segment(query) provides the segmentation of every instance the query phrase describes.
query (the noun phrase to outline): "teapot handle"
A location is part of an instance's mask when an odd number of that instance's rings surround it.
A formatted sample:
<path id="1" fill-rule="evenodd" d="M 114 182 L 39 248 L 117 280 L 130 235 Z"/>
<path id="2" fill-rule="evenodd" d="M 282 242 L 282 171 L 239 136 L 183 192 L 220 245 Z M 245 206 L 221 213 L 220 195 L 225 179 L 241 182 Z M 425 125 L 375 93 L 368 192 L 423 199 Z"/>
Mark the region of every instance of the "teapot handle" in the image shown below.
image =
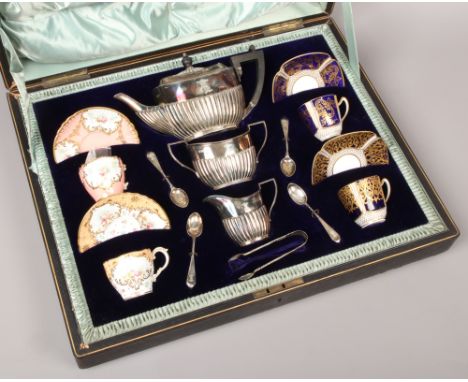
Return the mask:
<path id="1" fill-rule="evenodd" d="M 169 153 L 173 160 L 182 167 L 196 174 L 196 171 L 191 167 L 181 162 L 175 155 L 172 150 L 172 146 L 182 144 L 180 143 L 184 143 L 184 141 L 175 141 L 177 142 L 168 143 L 167 146 Z"/>
<path id="2" fill-rule="evenodd" d="M 260 188 L 265 184 L 271 182 L 274 184 L 275 190 L 274 196 L 268 211 L 270 217 L 271 219 L 271 214 L 274 206 L 275 206 L 277 198 L 278 192 L 278 188 L 277 183 L 275 178 L 271 178 L 264 181 L 258 183 L 258 184 Z"/>
<path id="3" fill-rule="evenodd" d="M 257 104 L 260 98 L 263 89 L 265 73 L 265 67 L 264 54 L 262 50 L 256 50 L 252 44 L 248 52 L 231 57 L 231 62 L 234 69 L 240 81 L 242 74 L 242 63 L 255 60 L 256 62 L 256 66 L 257 80 L 256 87 L 251 99 L 244 110 L 243 119 L 247 116 Z"/>
<path id="4" fill-rule="evenodd" d="M 264 138 L 262 143 L 260 147 L 257 152 L 256 159 L 257 164 L 259 161 L 259 157 L 266 144 L 268 137 L 268 131 L 267 126 L 265 121 L 258 121 L 247 125 L 249 126 L 248 127 L 250 132 L 250 130 L 252 126 L 261 125 L 264 129 Z"/>

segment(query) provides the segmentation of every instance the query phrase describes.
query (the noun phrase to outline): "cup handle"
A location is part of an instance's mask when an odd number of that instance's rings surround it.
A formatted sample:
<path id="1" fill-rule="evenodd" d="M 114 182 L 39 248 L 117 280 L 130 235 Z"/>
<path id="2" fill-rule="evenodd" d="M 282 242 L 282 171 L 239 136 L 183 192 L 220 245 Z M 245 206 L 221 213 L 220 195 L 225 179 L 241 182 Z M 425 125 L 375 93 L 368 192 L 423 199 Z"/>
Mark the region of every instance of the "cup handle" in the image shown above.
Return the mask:
<path id="1" fill-rule="evenodd" d="M 152 255 L 155 261 L 156 257 L 157 252 L 158 253 L 162 253 L 163 254 L 165 258 L 165 262 L 163 266 L 159 268 L 153 277 L 153 282 L 156 282 L 159 275 L 166 269 L 169 264 L 170 258 L 169 259 L 168 249 L 167 249 L 163 247 L 157 247 L 152 251 Z"/>
<path id="2" fill-rule="evenodd" d="M 341 118 L 342 121 L 344 121 L 348 114 L 349 110 L 349 102 L 347 98 L 343 96 L 339 101 L 338 103 L 338 107 L 340 107 L 342 103 L 345 103 L 346 108 L 345 109 L 344 115 Z"/>
<path id="3" fill-rule="evenodd" d="M 257 164 L 259 161 L 259 157 L 266 144 L 268 137 L 268 131 L 267 126 L 265 121 L 258 121 L 247 125 L 249 126 L 248 127 L 250 132 L 250 128 L 257 125 L 262 125 L 264 129 L 264 138 L 262 143 L 260 147 L 257 152 L 256 159 Z"/>
<path id="4" fill-rule="evenodd" d="M 386 203 L 388 201 L 391 194 L 391 186 L 389 181 L 387 178 L 383 178 L 381 181 L 381 182 L 382 189 L 385 184 L 386 188 L 386 192 L 384 192 L 385 200 Z"/>
<path id="5" fill-rule="evenodd" d="M 178 141 L 176 142 L 168 143 L 167 146 L 169 153 L 173 160 L 182 167 L 188 170 L 189 170 L 195 174 L 196 174 L 196 171 L 194 169 L 187 165 L 181 162 L 175 155 L 172 150 L 172 146 L 178 145 L 185 142 L 181 141 Z"/>
<path id="6" fill-rule="evenodd" d="M 272 210 L 276 203 L 278 192 L 278 187 L 275 178 L 271 178 L 269 179 L 258 183 L 258 184 L 260 188 L 265 184 L 271 182 L 273 182 L 275 189 L 275 191 L 274 196 L 268 211 L 270 218 L 271 216 Z"/>

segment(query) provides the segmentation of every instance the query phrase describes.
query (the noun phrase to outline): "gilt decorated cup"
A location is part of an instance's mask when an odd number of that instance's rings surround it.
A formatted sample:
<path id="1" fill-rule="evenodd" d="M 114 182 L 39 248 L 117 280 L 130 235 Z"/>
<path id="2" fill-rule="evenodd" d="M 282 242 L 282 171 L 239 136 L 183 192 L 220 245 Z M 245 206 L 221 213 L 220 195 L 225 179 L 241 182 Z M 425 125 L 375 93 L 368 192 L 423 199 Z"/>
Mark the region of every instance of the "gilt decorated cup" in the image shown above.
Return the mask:
<path id="1" fill-rule="evenodd" d="M 338 192 L 338 196 L 344 207 L 358 225 L 363 228 L 379 223 L 385 222 L 387 214 L 387 203 L 391 193 L 391 189 L 390 182 L 385 178 L 381 179 L 379 176 L 375 175 L 352 182 L 341 188 Z"/>
<path id="2" fill-rule="evenodd" d="M 339 101 L 335 94 L 329 94 L 315 98 L 301 105 L 298 109 L 299 114 L 303 121 L 310 129 L 316 138 L 321 141 L 325 141 L 340 134 L 341 135 L 343 122 L 347 116 L 349 111 L 349 103 L 346 97 L 341 97 Z M 343 103 L 345 105 L 345 109 L 343 115 L 341 114 L 340 107 Z"/>
<path id="3" fill-rule="evenodd" d="M 153 285 L 157 280 L 158 276 L 166 269 L 169 263 L 169 258 L 168 249 L 161 247 L 157 247 L 151 251 L 150 249 L 145 249 L 124 254 L 106 261 L 103 264 L 106 275 L 112 285 L 121 296 L 123 300 L 127 300 L 142 296 L 153 292 Z M 154 263 L 158 254 L 161 254 L 164 258 L 164 263 L 155 273 L 155 268 Z"/>

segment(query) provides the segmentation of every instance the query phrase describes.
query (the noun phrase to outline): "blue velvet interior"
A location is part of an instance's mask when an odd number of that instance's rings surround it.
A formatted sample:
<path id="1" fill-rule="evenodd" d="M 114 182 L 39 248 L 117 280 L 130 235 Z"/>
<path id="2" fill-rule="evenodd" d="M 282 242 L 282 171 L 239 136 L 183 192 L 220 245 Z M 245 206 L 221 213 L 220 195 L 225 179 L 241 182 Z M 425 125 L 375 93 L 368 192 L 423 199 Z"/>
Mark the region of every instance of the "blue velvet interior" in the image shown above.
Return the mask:
<path id="1" fill-rule="evenodd" d="M 34 107 L 81 278 L 82 283 L 94 324 L 100 325 L 229 285 L 236 282 L 227 265 L 227 260 L 236 253 L 252 248 L 239 249 L 227 236 L 213 207 L 201 201 L 204 197 L 214 192 L 204 185 L 191 173 L 179 167 L 168 155 L 166 144 L 174 139 L 154 132 L 138 119 L 128 107 L 113 98 L 114 93 L 124 92 L 147 104 L 152 104 L 151 90 L 161 79 L 172 71 L 149 76 L 36 103 Z M 260 160 L 254 181 L 220 190 L 216 193 L 237 196 L 247 195 L 257 190 L 257 182 L 275 176 L 279 186 L 278 200 L 272 214 L 272 239 L 293 230 L 302 229 L 308 233 L 309 241 L 305 249 L 289 256 L 270 267 L 269 271 L 280 269 L 424 224 L 427 220 L 392 158 L 388 166 L 360 168 L 329 178 L 313 188 L 310 183 L 312 159 L 322 145 L 302 123 L 297 113 L 297 107 L 304 102 L 319 95 L 330 93 L 348 97 L 350 104 L 350 112 L 344 124 L 343 133 L 362 130 L 375 130 L 349 83 L 345 88 L 332 88 L 318 89 L 295 95 L 273 106 L 271 102 L 271 80 L 282 63 L 293 56 L 312 51 L 331 52 L 323 38 L 319 36 L 282 44 L 264 49 L 266 68 L 265 84 L 260 102 L 243 124 L 263 119 L 268 123 L 269 140 Z M 121 157 L 127 167 L 128 191 L 141 193 L 155 199 L 166 209 L 172 224 L 171 231 L 144 231 L 116 238 L 95 247 L 80 255 L 77 248 L 77 233 L 80 222 L 86 211 L 93 205 L 93 201 L 81 185 L 78 175 L 79 166 L 85 161 L 86 153 L 56 165 L 52 157 L 52 144 L 57 129 L 68 116 L 80 109 L 98 105 L 114 108 L 126 114 L 138 128 L 142 145 L 128 145 L 113 147 L 113 153 Z M 154 293 L 124 302 L 107 280 L 101 263 L 124 252 L 163 245 L 170 249 L 171 262 L 168 268 L 157 280 Z M 337 192 L 340 187 L 356 179 L 374 174 L 389 178 L 393 190 L 388 206 L 388 217 L 385 223 L 363 230 L 356 225 L 338 201 Z M 185 222 L 191 211 L 199 211 L 204 219 L 204 232 L 197 242 L 197 271 L 198 283 L 194 290 L 187 289 L 185 282 L 189 261 L 190 240 L 185 231 Z M 288 197 L 286 187 L 291 180 L 305 187 L 312 205 L 342 236 L 342 242 L 338 245 L 329 240 L 321 227 L 306 209 L 295 205 Z M 174 207 L 168 197 L 168 188 L 160 176 L 146 159 L 145 152 L 150 149 L 157 153 L 166 171 L 176 185 L 184 188 L 192 200 L 187 210 Z M 279 120 L 284 114 L 290 118 L 290 151 L 298 166 L 296 174 L 289 180 L 279 172 L 279 163 L 285 151 Z M 245 65 L 243 81 L 247 100 L 253 91 L 255 83 L 254 65 Z M 264 196 L 265 203 L 272 200 L 272 187 L 266 186 Z M 253 137 L 259 144 L 262 132 L 260 128 L 252 128 Z M 178 150 L 188 162 L 189 158 L 183 147 Z M 228 58 L 220 61 L 230 64 Z"/>

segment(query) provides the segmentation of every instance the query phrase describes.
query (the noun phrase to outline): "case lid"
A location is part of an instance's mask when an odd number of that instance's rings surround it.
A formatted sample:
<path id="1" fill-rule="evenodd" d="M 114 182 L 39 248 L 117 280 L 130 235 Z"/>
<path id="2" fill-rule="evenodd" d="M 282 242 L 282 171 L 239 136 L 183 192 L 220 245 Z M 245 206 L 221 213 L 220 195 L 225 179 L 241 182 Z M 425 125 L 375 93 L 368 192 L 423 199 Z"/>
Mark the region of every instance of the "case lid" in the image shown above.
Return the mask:
<path id="1" fill-rule="evenodd" d="M 35 3 L 12 3 L 0 6 L 1 35 L 3 48 L 1 54 L 2 72 L 7 88 L 11 87 L 13 80 L 11 73 L 20 71 L 26 84 L 52 76 L 68 76 L 91 67 L 105 66 L 117 61 L 125 60 L 183 45 L 249 30 L 257 30 L 273 24 L 278 24 L 298 19 L 328 17 L 333 4 L 325 2 L 305 3 L 95 3 L 91 4 L 87 3 Z"/>

